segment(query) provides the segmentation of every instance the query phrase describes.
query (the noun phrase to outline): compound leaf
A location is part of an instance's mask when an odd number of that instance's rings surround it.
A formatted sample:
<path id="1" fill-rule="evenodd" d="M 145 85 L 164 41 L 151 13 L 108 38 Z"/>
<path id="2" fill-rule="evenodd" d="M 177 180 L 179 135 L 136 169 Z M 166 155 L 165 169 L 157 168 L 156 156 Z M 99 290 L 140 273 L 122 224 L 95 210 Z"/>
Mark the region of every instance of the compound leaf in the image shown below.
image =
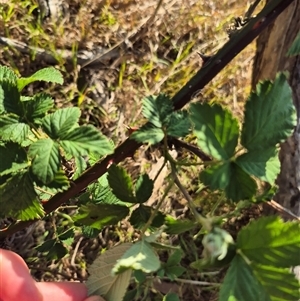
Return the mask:
<path id="1" fill-rule="evenodd" d="M 109 169 L 107 179 L 111 188 L 113 192 L 117 198 L 124 202 L 135 203 L 137 203 L 137 200 L 133 193 L 132 181 L 130 177 L 127 173 L 124 168 L 121 167 L 114 164 L 112 164 Z"/>
<path id="2" fill-rule="evenodd" d="M 194 124 L 194 131 L 198 139 L 197 140 L 199 147 L 206 153 L 219 160 L 226 160 L 231 158 L 234 154 L 235 148 L 237 144 L 239 135 L 239 128 L 237 119 L 233 117 L 229 111 L 216 104 L 212 106 L 206 103 L 204 104 L 197 103 L 190 106 L 191 115 L 191 119 Z"/>
<path id="3" fill-rule="evenodd" d="M 60 165 L 60 158 L 59 147 L 58 143 L 48 138 L 46 139 L 42 139 L 37 141 L 30 145 L 29 150 L 29 154 L 33 159 L 31 169 L 33 173 L 43 184 L 47 184 L 53 181 L 57 172 L 58 172 Z"/>
<path id="4" fill-rule="evenodd" d="M 279 143 L 284 141 L 287 137 L 291 135 L 296 123 L 296 111 L 293 102 L 291 89 L 283 73 L 278 73 L 273 84 L 271 81 L 265 81 L 258 84 L 256 88 L 256 92 L 252 92 L 249 99 L 246 104 L 245 109 L 245 115 L 243 124 L 241 141 L 243 146 L 250 150 L 262 150 L 274 147 Z"/>
<path id="5" fill-rule="evenodd" d="M 63 79 L 62 75 L 58 70 L 53 67 L 49 67 L 39 70 L 29 77 L 22 77 L 17 80 L 17 81 L 18 90 L 20 91 L 27 85 L 33 82 L 38 81 L 43 81 L 61 84 L 63 84 Z"/>
<path id="6" fill-rule="evenodd" d="M 287 268 L 287 267 L 300 265 L 299 253 L 300 247 L 300 224 L 296 222 L 284 222 L 278 217 L 272 216 L 270 217 L 264 217 L 252 222 L 241 230 L 238 234 L 237 243 L 238 248 L 242 250 L 243 254 L 249 258 L 250 260 L 263 265 L 270 265 L 282 268 Z"/>
<path id="7" fill-rule="evenodd" d="M 131 274 L 131 270 L 127 270 L 123 273 L 116 275 L 112 275 L 111 271 L 116 262 L 132 245 L 131 243 L 124 243 L 106 251 L 98 257 L 90 267 L 89 270 L 90 276 L 86 283 L 88 290 L 88 295 L 99 295 L 103 297 L 107 301 L 122 301 L 130 281 Z"/>

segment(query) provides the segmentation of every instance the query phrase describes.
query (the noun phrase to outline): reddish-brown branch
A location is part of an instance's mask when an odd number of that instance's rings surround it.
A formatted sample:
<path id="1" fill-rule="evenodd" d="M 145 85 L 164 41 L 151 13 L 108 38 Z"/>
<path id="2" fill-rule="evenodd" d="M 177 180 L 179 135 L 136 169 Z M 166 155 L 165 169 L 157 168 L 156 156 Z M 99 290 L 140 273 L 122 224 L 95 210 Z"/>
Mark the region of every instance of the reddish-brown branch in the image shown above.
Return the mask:
<path id="1" fill-rule="evenodd" d="M 173 98 L 174 108 L 178 110 L 188 103 L 194 94 L 205 86 L 212 79 L 242 50 L 270 24 L 275 20 L 278 15 L 295 0 L 271 0 L 257 17 L 252 19 L 241 31 L 233 35 L 226 45 L 215 54 L 198 72 Z M 72 184 L 68 190 L 57 194 L 50 199 L 44 206 L 45 212 L 50 213 L 65 202 L 79 194 L 90 184 L 107 172 L 108 166 L 112 163 L 118 163 L 122 161 L 127 157 L 131 157 L 140 146 L 137 142 L 128 139 L 116 148 L 114 154 L 110 155 L 90 168 L 85 172 L 76 180 Z M 7 237 L 31 224 L 36 221 L 21 221 L 13 224 L 0 232 L 0 239 Z"/>

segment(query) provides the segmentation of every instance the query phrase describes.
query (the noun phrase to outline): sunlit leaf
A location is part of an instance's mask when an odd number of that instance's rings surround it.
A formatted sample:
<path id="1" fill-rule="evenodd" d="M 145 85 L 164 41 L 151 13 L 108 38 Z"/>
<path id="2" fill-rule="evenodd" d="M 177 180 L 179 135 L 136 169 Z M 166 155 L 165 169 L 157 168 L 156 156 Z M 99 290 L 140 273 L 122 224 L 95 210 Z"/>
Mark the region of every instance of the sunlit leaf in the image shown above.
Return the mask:
<path id="1" fill-rule="evenodd" d="M 292 95 L 292 91 L 283 73 L 279 73 L 273 83 L 269 81 L 260 82 L 256 87 L 256 91 L 251 93 L 250 97 L 245 106 L 245 115 L 243 124 L 241 141 L 243 146 L 250 150 L 263 150 L 275 147 L 278 143 L 282 142 L 291 135 L 296 123 L 296 111 L 293 102 Z"/>
<path id="2" fill-rule="evenodd" d="M 130 281 L 131 274 L 131 270 L 127 270 L 124 272 L 117 275 L 112 275 L 111 271 L 115 264 L 122 256 L 132 245 L 131 243 L 125 243 L 120 245 L 106 251 L 97 258 L 89 268 L 90 277 L 88 279 L 86 283 L 88 290 L 88 295 L 99 295 L 103 297 L 107 301 L 122 301 Z"/>

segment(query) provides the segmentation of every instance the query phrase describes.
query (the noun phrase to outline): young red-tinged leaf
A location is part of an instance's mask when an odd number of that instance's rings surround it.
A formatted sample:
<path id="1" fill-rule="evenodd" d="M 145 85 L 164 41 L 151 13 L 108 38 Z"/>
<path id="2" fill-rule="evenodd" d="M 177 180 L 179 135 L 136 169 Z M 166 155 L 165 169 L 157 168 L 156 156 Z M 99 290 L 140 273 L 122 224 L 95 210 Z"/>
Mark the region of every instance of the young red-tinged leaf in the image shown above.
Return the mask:
<path id="1" fill-rule="evenodd" d="M 111 188 L 113 192 L 117 198 L 124 202 L 134 203 L 138 203 L 137 202 L 136 198 L 133 193 L 132 181 L 130 177 L 127 173 L 124 168 L 121 167 L 114 164 L 112 164 L 109 169 L 107 179 Z"/>
<path id="2" fill-rule="evenodd" d="M 98 295 L 103 297 L 107 301 L 122 301 L 126 291 L 129 285 L 132 271 L 129 269 L 124 272 L 117 275 L 112 275 L 112 269 L 116 263 L 132 245 L 131 243 L 124 243 L 106 251 L 98 257 L 88 269 L 90 275 L 86 283 L 88 290 L 88 295 Z"/>
<path id="3" fill-rule="evenodd" d="M 273 186 L 277 177 L 280 171 L 280 162 L 278 156 L 278 149 L 272 147 L 272 148 L 261 150 L 251 151 L 241 155 L 241 156 L 237 157 L 236 162 L 242 169 L 250 175 L 252 175 L 264 181 L 268 182 Z"/>
<path id="4" fill-rule="evenodd" d="M 29 152 L 29 156 L 33 158 L 31 169 L 34 175 L 44 184 L 50 183 L 54 180 L 55 176 L 59 169 L 60 165 L 60 158 L 59 147 L 58 143 L 48 138 L 46 139 L 42 139 L 37 141 L 30 145 Z"/>
<path id="5" fill-rule="evenodd" d="M 230 267 L 227 272 L 219 294 L 219 301 L 272 301 L 267 291 L 259 281 L 254 274 L 252 268 L 244 260 L 240 255 L 236 255 L 231 263 Z"/>
<path id="6" fill-rule="evenodd" d="M 135 192 L 137 200 L 139 203 L 143 203 L 147 201 L 150 197 L 152 193 L 154 185 L 153 180 L 150 179 L 147 173 L 142 175 L 141 174 L 137 181 L 135 187 Z"/>
<path id="7" fill-rule="evenodd" d="M 278 217 L 273 216 L 269 217 L 264 217 L 252 222 L 241 230 L 238 234 L 237 241 L 237 247 L 242 250 L 243 254 L 248 257 L 250 261 L 265 265 L 270 265 L 283 268 L 300 265 L 300 259 L 299 255 L 300 245 L 300 224 L 297 222 L 284 222 Z"/>
<path id="8" fill-rule="evenodd" d="M 82 205 L 79 209 L 79 213 L 72 217 L 75 223 L 81 223 L 79 224 L 90 226 L 97 229 L 101 229 L 105 226 L 110 225 L 114 225 L 119 222 L 129 214 L 129 209 L 124 206 L 104 204 L 88 204 L 86 205 Z"/>
<path id="9" fill-rule="evenodd" d="M 190 109 L 191 115 L 191 119 L 194 124 L 194 132 L 198 139 L 197 141 L 199 146 L 202 151 L 216 159 L 221 160 L 226 160 L 231 158 L 234 154 L 239 135 L 239 128 L 237 119 L 233 117 L 229 111 L 216 104 L 212 106 L 206 103 L 202 104 L 198 103 L 196 104 L 191 104 Z"/>
<path id="10" fill-rule="evenodd" d="M 261 82 L 256 86 L 256 91 L 251 93 L 250 97 L 245 106 L 244 122 L 243 124 L 241 141 L 243 146 L 249 150 L 263 150 L 275 147 L 278 143 L 282 142 L 291 135 L 296 124 L 296 111 L 293 102 L 291 89 L 283 73 L 278 73 L 274 82 L 268 81 Z"/>

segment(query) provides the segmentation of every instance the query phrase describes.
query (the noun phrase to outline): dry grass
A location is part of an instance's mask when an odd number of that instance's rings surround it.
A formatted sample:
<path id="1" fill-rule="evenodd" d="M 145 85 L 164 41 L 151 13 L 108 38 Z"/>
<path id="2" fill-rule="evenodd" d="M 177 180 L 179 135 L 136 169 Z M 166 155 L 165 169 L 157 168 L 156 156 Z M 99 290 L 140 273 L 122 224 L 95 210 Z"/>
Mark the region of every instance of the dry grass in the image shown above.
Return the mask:
<path id="1" fill-rule="evenodd" d="M 44 48 L 55 54 L 57 49 L 70 49 L 74 56 L 73 62 L 68 64 L 60 57 L 56 66 L 64 74 L 65 82 L 62 87 L 42 84 L 38 84 L 28 89 L 27 93 L 41 89 L 48 91 L 55 99 L 58 106 L 77 105 L 83 110 L 83 121 L 95 124 L 118 143 L 126 138 L 124 124 L 135 125 L 141 122 L 141 101 L 144 96 L 161 92 L 173 95 L 191 78 L 202 65 L 198 53 L 213 54 L 228 40 L 223 27 L 235 16 L 243 15 L 247 7 L 246 1 L 228 1 L 164 0 L 151 25 L 142 30 L 137 40 L 127 42 L 130 33 L 138 31 L 155 10 L 158 1 L 132 0 L 109 0 L 105 1 L 83 0 L 65 1 L 69 12 L 65 18 L 56 23 L 49 20 L 39 21 L 36 13 L 37 5 L 35 0 L 14 1 L 0 1 L 0 30 L 3 36 L 27 43 L 31 46 Z M 252 43 L 202 91 L 198 98 L 206 101 L 222 103 L 242 119 L 243 105 L 249 93 L 252 61 L 256 49 Z M 70 250 L 71 255 L 60 262 L 41 262 L 37 265 L 32 264 L 34 276 L 42 280 L 60 279 L 86 279 L 86 261 L 90 262 L 101 247 L 113 244 L 113 240 L 122 234 L 112 234 L 109 230 L 105 230 L 99 239 L 81 242 L 76 254 L 76 263 L 73 267 L 70 259 L 75 250 Z M 84 94 L 77 85 L 81 72 L 76 63 L 76 53 L 81 50 L 90 50 L 100 47 L 108 49 L 125 41 L 128 45 L 122 48 L 118 57 L 107 61 L 88 72 L 95 74 L 96 81 L 103 83 L 104 91 L 100 99 L 90 96 L 96 83 L 93 83 Z M 0 45 L 0 63 L 11 67 L 22 76 L 26 76 L 48 65 L 43 61 L 35 58 L 35 54 L 25 55 L 13 49 Z M 192 286 L 182 286 L 183 300 L 216 300 L 214 289 L 208 290 Z M 130 170 L 151 169 L 152 162 L 145 164 L 142 157 L 137 156 L 137 162 L 126 161 Z M 187 257 L 200 253 L 195 243 L 186 239 L 189 244 L 185 251 L 190 253 Z M 22 246 L 23 257 L 35 256 L 30 247 Z M 187 279 L 194 279 L 198 276 L 193 272 L 189 272 Z M 48 221 L 48 228 L 51 229 L 51 221 Z M 139 155 L 145 155 L 143 150 Z"/>

